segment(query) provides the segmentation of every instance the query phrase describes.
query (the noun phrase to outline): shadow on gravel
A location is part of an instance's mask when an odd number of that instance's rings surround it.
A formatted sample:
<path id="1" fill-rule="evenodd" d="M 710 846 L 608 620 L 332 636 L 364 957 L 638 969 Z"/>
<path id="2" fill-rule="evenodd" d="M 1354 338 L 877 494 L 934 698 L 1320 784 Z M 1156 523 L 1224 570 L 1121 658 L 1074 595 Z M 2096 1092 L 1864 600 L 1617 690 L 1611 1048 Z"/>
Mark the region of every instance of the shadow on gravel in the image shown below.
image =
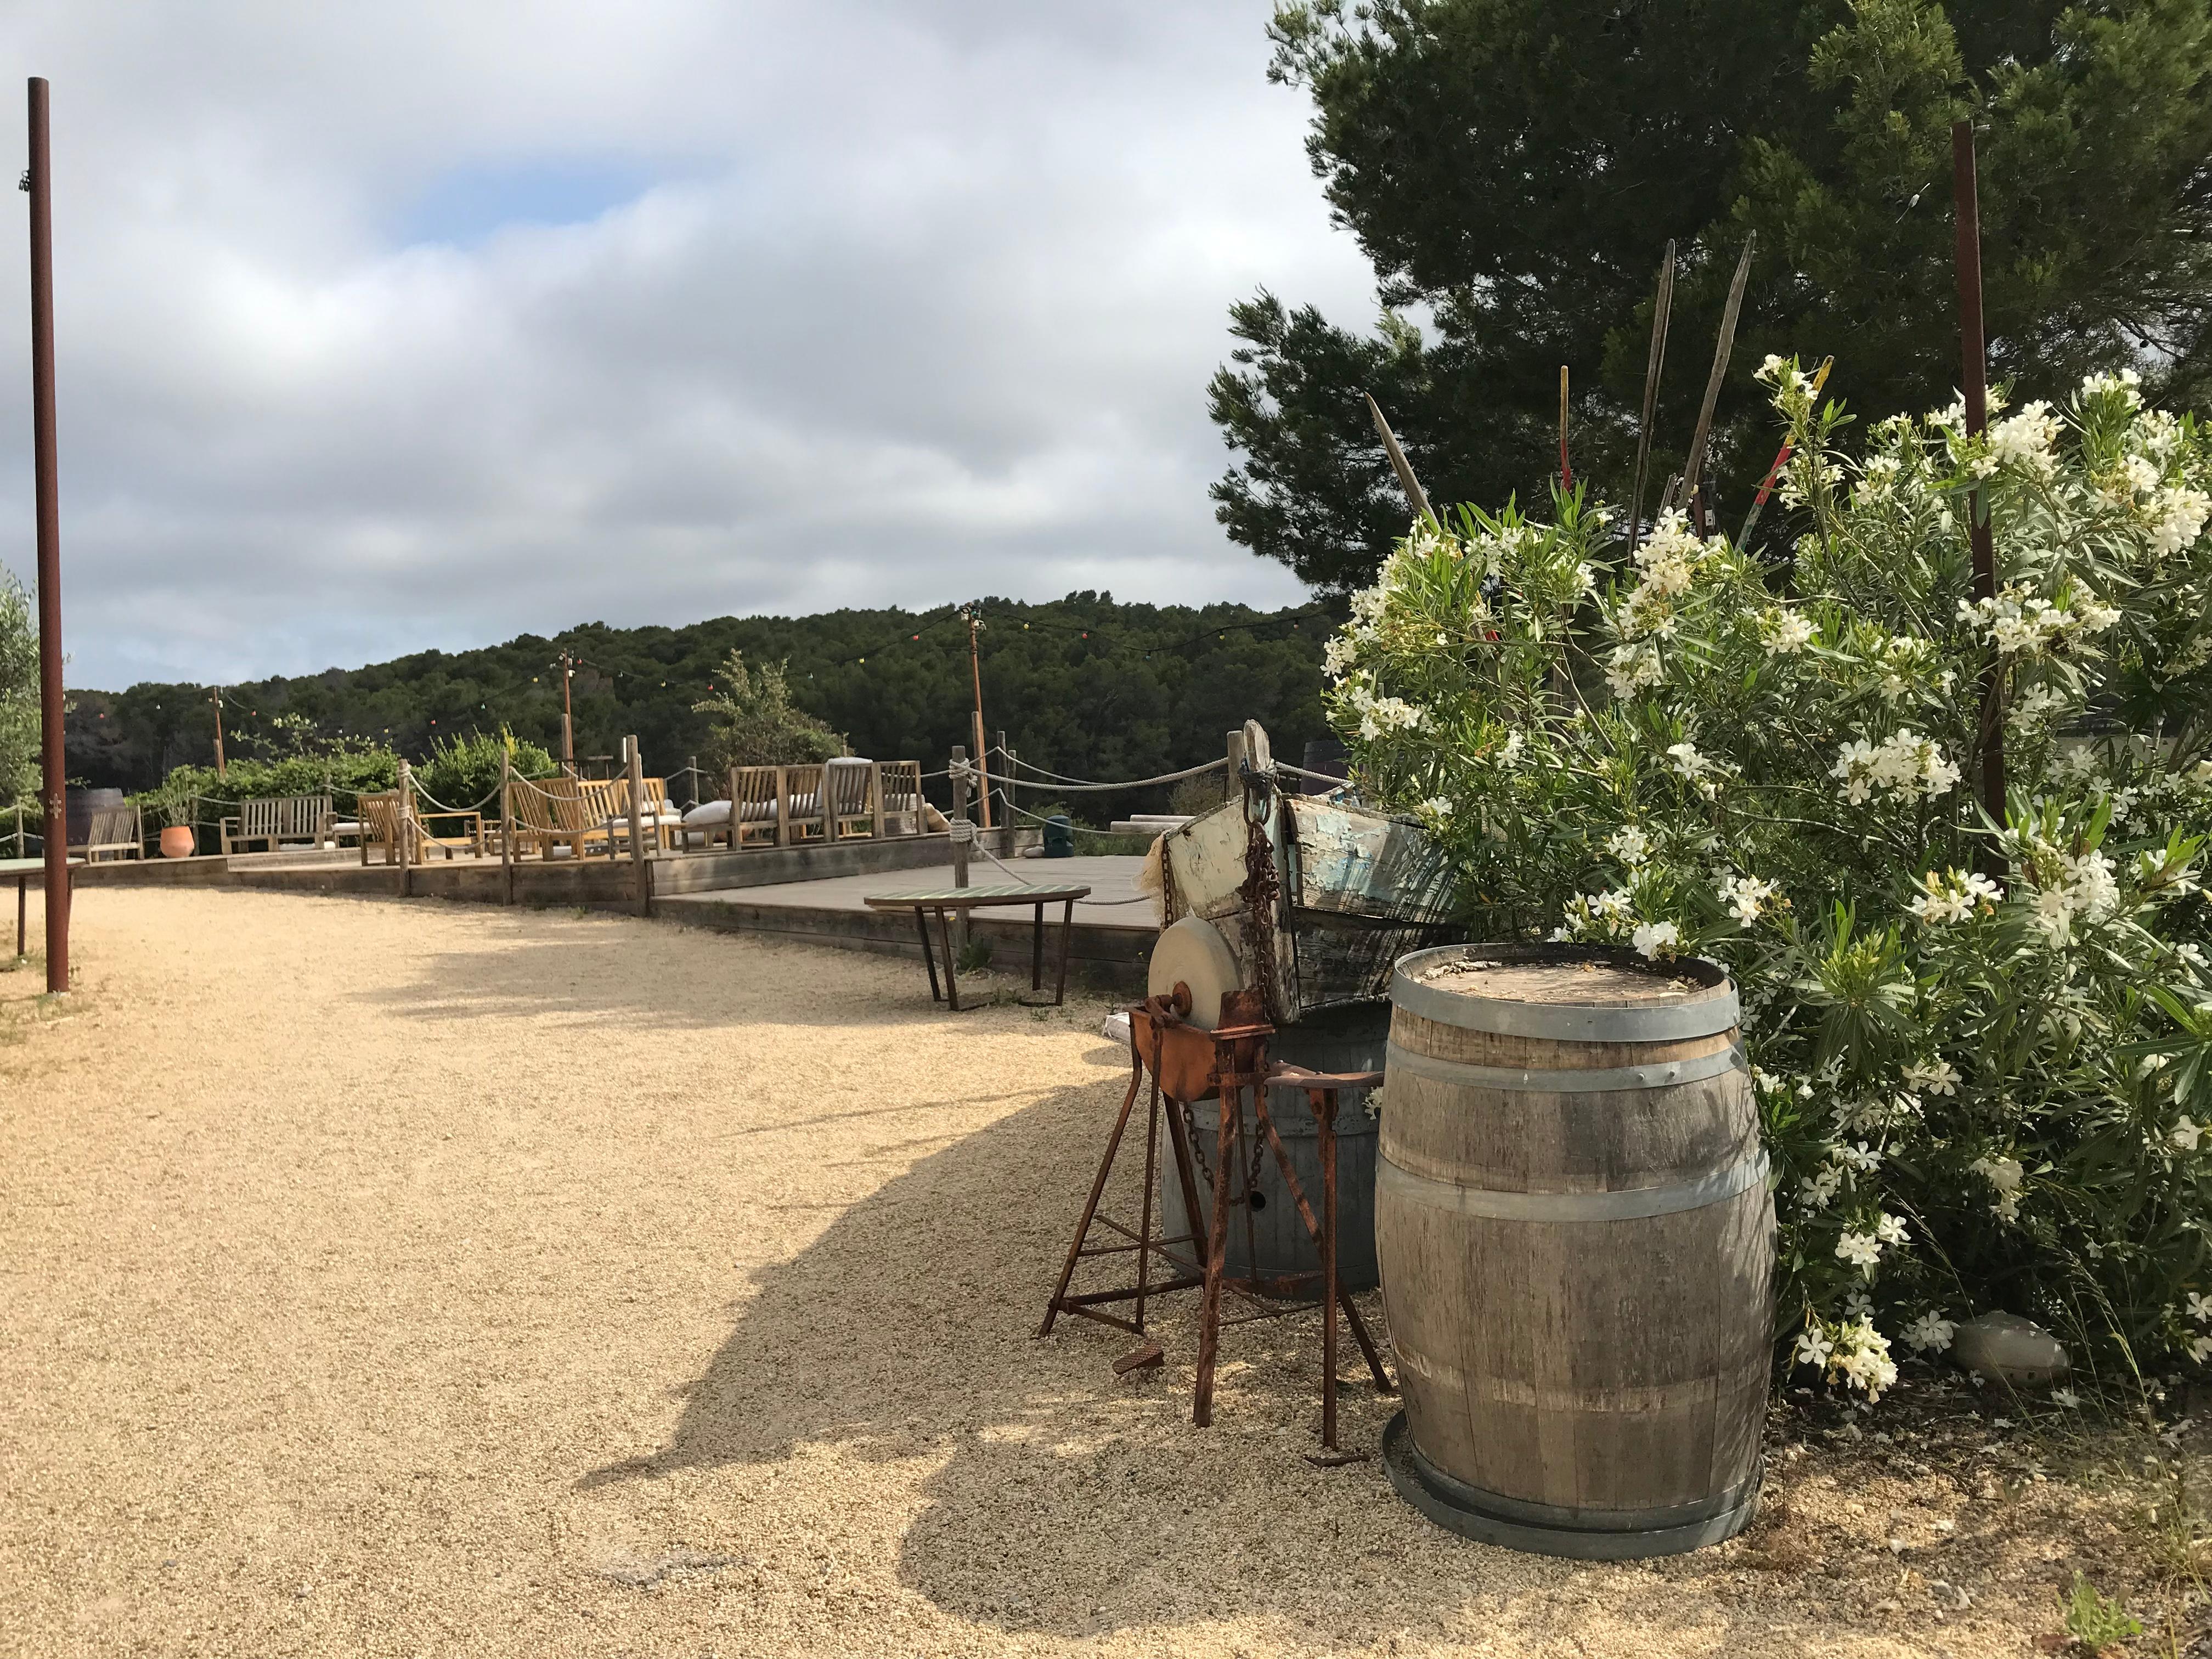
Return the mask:
<path id="1" fill-rule="evenodd" d="M 1641 1574 L 1655 1592 L 1713 1570 L 1690 1558 L 1665 1571 L 1539 1560 L 1475 1547 L 1432 1527 L 1395 1498 L 1376 1462 L 1317 1468 L 1318 1322 L 1310 1314 L 1226 1330 L 1215 1426 L 1189 1425 L 1194 1297 L 1177 1296 L 1155 1329 L 1169 1363 L 1147 1382 L 1117 1380 L 1109 1366 L 1135 1340 L 1090 1322 L 1062 1320 L 1049 1339 L 1034 1334 L 1123 1084 L 1111 1076 L 1062 1091 L 933 1154 L 847 1212 L 800 1255 L 763 1271 L 741 1319 L 692 1389 L 671 1443 L 655 1455 L 592 1471 L 581 1490 L 733 1464 L 776 1464 L 807 1443 L 830 1443 L 874 1459 L 933 1461 L 926 1506 L 902 1540 L 900 1579 L 945 1611 L 1011 1631 L 1068 1637 L 1249 1615 L 1267 1623 L 1267 1651 L 1388 1650 L 1393 1639 L 1480 1641 L 1510 1603 L 1524 1617 L 1565 1593 L 1548 1634 L 1571 1653 L 1572 1599 L 1592 1575 Z M 1638 1650 L 1666 1647 L 1674 1627 L 1726 1649 L 1734 1620 L 1705 1594 L 1638 1604 Z M 1395 1402 L 1375 1395 L 1346 1341 L 1342 1440 L 1347 1449 L 1372 1452 Z"/>

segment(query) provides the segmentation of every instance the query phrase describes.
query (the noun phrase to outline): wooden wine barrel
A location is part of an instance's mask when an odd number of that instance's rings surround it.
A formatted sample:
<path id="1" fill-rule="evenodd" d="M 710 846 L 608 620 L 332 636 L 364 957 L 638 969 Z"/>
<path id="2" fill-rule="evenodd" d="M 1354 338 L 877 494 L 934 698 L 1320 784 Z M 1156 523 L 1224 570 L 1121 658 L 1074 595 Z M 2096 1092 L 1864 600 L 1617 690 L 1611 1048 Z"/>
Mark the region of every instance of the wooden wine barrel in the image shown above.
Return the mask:
<path id="1" fill-rule="evenodd" d="M 1771 1285 L 1775 1220 L 1755 1108 L 1737 1038 L 1738 998 L 1723 970 L 1700 961 L 1663 963 L 1583 947 L 1468 945 L 1414 952 L 1396 965 L 1377 1169 L 1376 1244 L 1406 1407 L 1385 1434 L 1386 1467 L 1400 1492 L 1433 1519 L 1471 1537 L 1538 1553 L 1606 1559 L 1677 1553 L 1733 1535 L 1755 1512 L 1771 1362 Z"/>

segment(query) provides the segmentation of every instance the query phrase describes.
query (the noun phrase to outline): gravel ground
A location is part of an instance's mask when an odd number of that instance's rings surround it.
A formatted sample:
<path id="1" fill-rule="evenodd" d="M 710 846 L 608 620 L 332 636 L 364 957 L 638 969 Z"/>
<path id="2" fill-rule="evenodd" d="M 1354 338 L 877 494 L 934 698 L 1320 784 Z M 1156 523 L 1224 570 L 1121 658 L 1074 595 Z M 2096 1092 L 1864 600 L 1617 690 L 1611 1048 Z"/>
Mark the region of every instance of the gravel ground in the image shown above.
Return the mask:
<path id="1" fill-rule="evenodd" d="M 2112 1501 L 1958 1453 L 1942 1468 L 1782 1424 L 1766 1519 L 1745 1539 L 1686 1559 L 1611 1567 L 1553 1562 L 1473 1546 L 1431 1528 L 1394 1498 L 1376 1462 L 1316 1468 L 1310 1318 L 1231 1331 L 1215 1428 L 1188 1425 L 1188 1313 L 1163 1327 L 1168 1366 L 1133 1384 L 1109 1370 L 1129 1341 L 1095 1325 L 1031 1335 L 1121 1085 L 1125 1060 L 1096 1035 L 1101 1006 L 933 1012 L 918 965 L 586 915 L 252 893 L 94 888 L 77 900 L 78 994 L 41 1004 L 35 971 L 0 974 L 0 1654 L 1273 1655 L 2014 1655 L 2053 1625 L 2051 1588 L 2079 1562 L 2109 1578 L 2125 1535 Z M 1391 1407 L 1357 1384 L 1345 1391 L 1346 1444 L 1371 1450 Z"/>

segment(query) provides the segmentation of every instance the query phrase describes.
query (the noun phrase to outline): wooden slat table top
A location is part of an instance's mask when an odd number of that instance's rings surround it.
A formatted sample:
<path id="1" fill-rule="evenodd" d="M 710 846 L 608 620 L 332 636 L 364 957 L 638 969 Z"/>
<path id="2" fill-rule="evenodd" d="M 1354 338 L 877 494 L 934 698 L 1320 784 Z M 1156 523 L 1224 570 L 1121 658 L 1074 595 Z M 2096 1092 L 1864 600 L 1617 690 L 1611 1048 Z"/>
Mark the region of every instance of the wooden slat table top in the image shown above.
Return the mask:
<path id="1" fill-rule="evenodd" d="M 1088 885 L 1030 885 L 996 884 L 866 896 L 865 901 L 870 908 L 881 909 L 923 908 L 952 909 L 1017 903 L 1059 902 L 1083 899 L 1092 890 Z"/>
<path id="2" fill-rule="evenodd" d="M 38 873 L 45 870 L 44 858 L 0 859 L 0 877 Z M 82 866 L 85 861 L 82 857 L 70 857 L 65 862 L 71 866 Z"/>

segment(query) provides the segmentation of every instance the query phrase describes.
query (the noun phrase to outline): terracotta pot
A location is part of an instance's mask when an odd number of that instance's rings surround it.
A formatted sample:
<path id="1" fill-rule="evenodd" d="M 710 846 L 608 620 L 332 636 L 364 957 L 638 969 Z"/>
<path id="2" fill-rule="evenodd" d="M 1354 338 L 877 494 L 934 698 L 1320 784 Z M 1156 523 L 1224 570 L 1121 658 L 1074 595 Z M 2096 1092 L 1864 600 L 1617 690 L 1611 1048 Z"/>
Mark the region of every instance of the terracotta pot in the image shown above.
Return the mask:
<path id="1" fill-rule="evenodd" d="M 160 839 L 160 850 L 165 858 L 179 859 L 192 856 L 196 850 L 196 831 L 190 826 L 172 826 L 162 829 Z"/>

